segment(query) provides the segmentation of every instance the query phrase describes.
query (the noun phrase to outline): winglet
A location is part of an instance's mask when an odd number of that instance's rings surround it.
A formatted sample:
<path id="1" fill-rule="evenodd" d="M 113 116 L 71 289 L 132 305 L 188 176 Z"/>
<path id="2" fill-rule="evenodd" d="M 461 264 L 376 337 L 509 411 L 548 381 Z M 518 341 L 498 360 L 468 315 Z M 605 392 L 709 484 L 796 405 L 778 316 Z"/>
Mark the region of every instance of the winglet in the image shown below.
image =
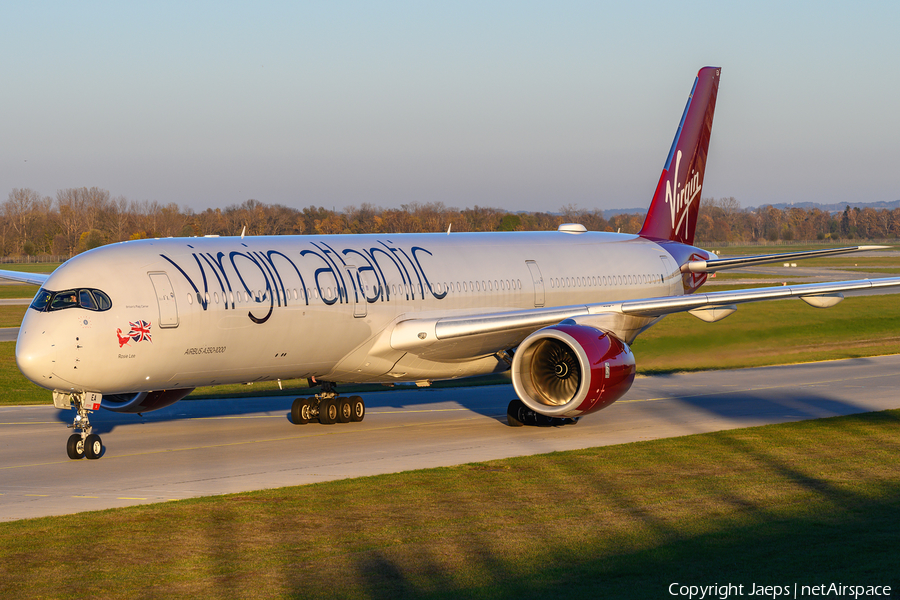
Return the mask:
<path id="1" fill-rule="evenodd" d="M 693 244 L 703 180 L 721 69 L 717 67 L 704 67 L 698 73 L 663 169 L 651 204 L 640 235 L 647 238 L 676 241 L 687 244 Z"/>

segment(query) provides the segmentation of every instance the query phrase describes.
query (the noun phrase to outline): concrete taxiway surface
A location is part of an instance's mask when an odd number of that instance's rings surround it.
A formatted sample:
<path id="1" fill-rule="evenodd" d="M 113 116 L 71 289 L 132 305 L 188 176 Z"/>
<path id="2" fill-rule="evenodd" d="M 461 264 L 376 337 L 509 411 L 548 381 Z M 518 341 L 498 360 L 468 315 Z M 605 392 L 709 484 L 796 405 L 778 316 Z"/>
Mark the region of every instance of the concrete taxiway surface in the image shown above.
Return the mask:
<path id="1" fill-rule="evenodd" d="M 504 410 L 514 394 L 510 385 L 447 389 L 391 390 L 366 395 L 368 413 L 363 423 L 294 426 L 289 420 L 290 397 L 231 400 L 185 401 L 141 417 L 100 411 L 91 418 L 106 447 L 102 459 L 71 461 L 64 454 L 72 413 L 48 406 L 0 407 L 0 521 L 299 484 L 565 450 L 900 407 L 900 355 L 799 365 L 638 378 L 626 398 L 574 425 L 550 428 L 508 428 Z"/>

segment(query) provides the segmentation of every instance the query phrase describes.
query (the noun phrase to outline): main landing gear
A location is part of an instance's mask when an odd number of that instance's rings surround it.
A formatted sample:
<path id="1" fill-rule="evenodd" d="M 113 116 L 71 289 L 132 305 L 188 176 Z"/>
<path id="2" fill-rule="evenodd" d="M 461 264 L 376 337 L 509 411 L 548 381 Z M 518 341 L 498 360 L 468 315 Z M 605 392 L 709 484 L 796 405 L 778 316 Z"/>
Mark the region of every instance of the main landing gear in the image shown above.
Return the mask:
<path id="1" fill-rule="evenodd" d="M 91 411 L 85 407 L 85 399 L 83 394 L 76 393 L 71 395 L 70 399 L 74 406 L 76 413 L 72 424 L 67 427 L 81 432 L 72 434 L 67 441 L 67 453 L 69 458 L 74 460 L 83 458 L 94 459 L 100 458 L 102 453 L 102 444 L 100 436 L 92 433 L 92 428 L 88 416 Z"/>
<path id="2" fill-rule="evenodd" d="M 331 383 L 323 383 L 323 391 L 310 398 L 296 398 L 293 402 L 291 410 L 291 419 L 294 424 L 306 424 L 315 419 L 324 424 L 359 422 L 365 418 L 365 405 L 363 400 L 360 396 L 341 397 L 336 394 Z"/>
<path id="3" fill-rule="evenodd" d="M 532 426 L 546 427 L 567 425 L 577 423 L 580 418 L 566 418 L 550 417 L 537 413 L 526 406 L 521 400 L 517 398 L 511 401 L 508 406 L 507 413 L 507 420 L 509 425 L 513 427 Z"/>

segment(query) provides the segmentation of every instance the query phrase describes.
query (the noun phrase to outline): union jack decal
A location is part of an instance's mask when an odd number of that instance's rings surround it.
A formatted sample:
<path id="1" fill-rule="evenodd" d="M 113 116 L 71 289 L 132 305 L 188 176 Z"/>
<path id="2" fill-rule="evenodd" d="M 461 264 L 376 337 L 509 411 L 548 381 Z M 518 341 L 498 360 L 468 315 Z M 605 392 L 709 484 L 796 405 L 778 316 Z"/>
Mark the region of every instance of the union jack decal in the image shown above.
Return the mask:
<path id="1" fill-rule="evenodd" d="M 143 320 L 140 320 L 136 322 L 130 322 L 130 330 L 128 335 L 134 342 L 149 341 L 152 343 L 150 331 L 151 323 Z"/>

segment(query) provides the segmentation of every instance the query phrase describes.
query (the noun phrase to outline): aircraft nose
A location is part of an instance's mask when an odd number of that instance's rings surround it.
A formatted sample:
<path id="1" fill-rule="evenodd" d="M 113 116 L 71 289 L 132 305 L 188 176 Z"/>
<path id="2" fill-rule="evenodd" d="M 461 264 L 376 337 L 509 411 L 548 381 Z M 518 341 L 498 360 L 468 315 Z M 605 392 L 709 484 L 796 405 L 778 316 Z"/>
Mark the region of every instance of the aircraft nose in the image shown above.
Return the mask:
<path id="1" fill-rule="evenodd" d="M 16 344 L 16 362 L 18 367 L 27 379 L 44 388 L 52 389 L 51 380 L 56 360 L 57 346 L 50 332 L 44 331 L 37 327 L 29 325 L 27 316 L 20 328 Z"/>

